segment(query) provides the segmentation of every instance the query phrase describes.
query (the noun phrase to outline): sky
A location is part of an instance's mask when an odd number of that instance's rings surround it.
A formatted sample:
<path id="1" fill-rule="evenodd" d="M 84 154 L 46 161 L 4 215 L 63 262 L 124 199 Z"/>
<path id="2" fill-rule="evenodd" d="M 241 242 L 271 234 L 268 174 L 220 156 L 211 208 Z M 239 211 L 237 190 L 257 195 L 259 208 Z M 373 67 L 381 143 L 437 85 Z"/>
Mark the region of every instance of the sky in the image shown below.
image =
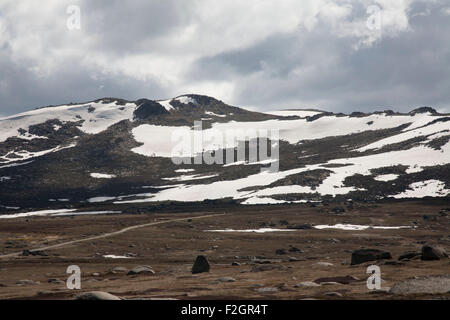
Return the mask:
<path id="1" fill-rule="evenodd" d="M 152 0 L 146 1 L 90 0 L 0 0 L 0 115 L 6 116 L 42 106 L 89 101 L 104 97 L 113 97 L 135 100 L 140 98 L 165 99 L 191 93 L 209 95 L 236 106 L 262 111 L 296 108 L 312 108 L 337 112 L 370 111 L 391 109 L 404 112 L 423 106 L 431 106 L 442 112 L 450 112 L 450 0 L 245 0 Z"/>

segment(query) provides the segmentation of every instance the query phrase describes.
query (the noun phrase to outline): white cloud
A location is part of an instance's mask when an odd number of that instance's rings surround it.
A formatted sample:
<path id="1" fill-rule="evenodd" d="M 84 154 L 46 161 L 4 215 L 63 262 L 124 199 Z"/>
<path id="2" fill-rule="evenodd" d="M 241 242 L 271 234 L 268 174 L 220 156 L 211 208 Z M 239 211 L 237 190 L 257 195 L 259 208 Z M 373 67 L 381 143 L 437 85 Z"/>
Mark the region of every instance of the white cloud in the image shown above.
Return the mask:
<path id="1" fill-rule="evenodd" d="M 42 95 L 49 104 L 54 90 L 49 84 L 56 83 L 68 86 L 67 92 L 77 93 L 81 101 L 96 94 L 118 95 L 116 87 L 135 88 L 125 99 L 144 93 L 149 99 L 155 90 L 161 93 L 160 99 L 190 92 L 212 95 L 235 104 L 266 105 L 268 96 L 275 100 L 277 90 L 291 94 L 278 102 L 330 103 L 335 99 L 322 94 L 313 99 L 294 94 L 296 87 L 313 86 L 329 75 L 348 82 L 348 70 L 337 70 L 351 51 L 376 49 L 381 41 L 413 33 L 408 16 L 411 6 L 424 0 L 286 0 L 282 1 L 272 0 L 200 0 L 143 2 L 47 0 L 45 6 L 35 1 L 3 0 L 0 4 L 0 66 L 5 65 L 16 70 L 17 84 L 13 84 L 10 77 L 0 76 L 0 90 L 10 93 L 9 100 L 28 108 L 41 99 L 21 98 L 17 96 L 26 79 L 30 84 L 37 83 L 39 90 L 47 90 Z M 245 53 L 266 42 L 286 36 L 294 45 L 281 41 L 273 45 L 287 46 L 291 51 L 254 61 L 249 57 L 247 62 L 258 66 L 258 70 L 244 73 L 230 71 L 225 75 L 213 75 L 209 72 L 210 78 L 197 76 L 192 72 L 199 60 L 235 52 Z M 81 8 L 81 30 L 69 31 L 66 26 L 67 5 L 78 4 Z M 381 31 L 375 31 L 368 29 L 366 7 L 376 4 L 380 7 L 382 20 Z M 92 85 L 81 88 L 76 92 L 75 86 L 79 86 L 83 79 L 82 71 Z M 233 63 L 245 68 L 245 64 L 232 62 L 221 67 L 225 68 Z M 246 91 L 252 91 L 256 96 L 245 95 Z M 354 74 L 352 80 L 358 80 L 359 74 Z M 86 87 L 99 89 L 86 92 Z M 366 104 L 373 99 L 369 95 Z M 352 90 L 341 93 L 349 95 Z M 249 86 L 259 87 L 250 90 Z M 381 93 L 374 90 L 373 95 Z"/>

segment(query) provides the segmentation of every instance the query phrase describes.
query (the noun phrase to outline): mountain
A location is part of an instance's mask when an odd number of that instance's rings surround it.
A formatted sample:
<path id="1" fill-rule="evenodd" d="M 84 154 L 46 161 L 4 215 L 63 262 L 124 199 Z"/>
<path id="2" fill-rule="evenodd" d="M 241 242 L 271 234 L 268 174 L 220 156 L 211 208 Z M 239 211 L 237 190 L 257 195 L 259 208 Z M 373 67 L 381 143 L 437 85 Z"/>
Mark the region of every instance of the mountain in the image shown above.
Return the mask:
<path id="1" fill-rule="evenodd" d="M 164 101 L 142 99 L 134 101 L 112 98 L 106 98 L 84 103 L 45 107 L 0 119 L 0 213 L 21 212 L 25 209 L 115 205 L 145 203 L 149 205 L 172 202 L 205 202 L 212 200 L 245 204 L 294 203 L 336 200 L 367 201 L 390 198 L 395 199 L 433 197 L 449 197 L 450 183 L 450 114 L 440 114 L 430 107 L 416 109 L 406 114 L 387 111 L 368 113 L 336 114 L 319 110 L 287 110 L 264 113 L 254 112 L 232 106 L 211 97 L 196 95 L 186 95 Z M 279 157 L 254 158 L 249 151 L 256 138 L 268 136 L 267 149 L 279 152 Z M 227 162 L 208 164 L 204 160 L 222 156 Z M 246 152 L 245 158 L 238 158 L 240 145 Z M 198 134 L 203 134 L 204 142 L 198 145 Z"/>

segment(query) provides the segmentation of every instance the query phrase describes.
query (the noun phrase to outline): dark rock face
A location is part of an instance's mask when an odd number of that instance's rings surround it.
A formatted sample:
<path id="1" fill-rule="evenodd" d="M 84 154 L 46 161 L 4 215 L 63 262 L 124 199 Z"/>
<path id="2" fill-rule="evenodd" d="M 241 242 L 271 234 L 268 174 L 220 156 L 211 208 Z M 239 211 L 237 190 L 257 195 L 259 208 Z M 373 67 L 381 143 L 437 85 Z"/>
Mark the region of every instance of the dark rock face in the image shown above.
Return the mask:
<path id="1" fill-rule="evenodd" d="M 414 110 L 409 113 L 410 115 L 421 114 L 429 112 L 432 114 L 437 114 L 437 111 L 434 109 L 430 107 L 421 107 Z"/>
<path id="2" fill-rule="evenodd" d="M 287 251 L 284 249 L 277 249 L 275 253 L 278 255 L 283 255 L 287 254 Z"/>
<path id="3" fill-rule="evenodd" d="M 438 260 L 449 257 L 448 256 L 448 255 L 443 248 L 435 246 L 430 246 L 426 245 L 422 247 L 422 254 L 421 259 L 426 261 L 433 260 Z"/>
<path id="4" fill-rule="evenodd" d="M 144 120 L 154 116 L 169 114 L 169 112 L 160 104 L 154 101 L 145 99 L 141 99 L 136 101 L 136 105 L 138 106 L 134 112 L 133 116 L 135 120 Z"/>
<path id="5" fill-rule="evenodd" d="M 388 252 L 375 249 L 360 249 L 362 250 L 357 250 L 352 253 L 351 265 L 355 265 L 360 264 L 365 262 L 381 260 L 386 259 L 392 259 L 392 255 Z"/>
<path id="6" fill-rule="evenodd" d="M 192 268 L 192 274 L 196 274 L 200 273 L 209 272 L 210 270 L 210 265 L 206 257 L 202 255 L 201 255 L 199 256 L 198 256 Z"/>

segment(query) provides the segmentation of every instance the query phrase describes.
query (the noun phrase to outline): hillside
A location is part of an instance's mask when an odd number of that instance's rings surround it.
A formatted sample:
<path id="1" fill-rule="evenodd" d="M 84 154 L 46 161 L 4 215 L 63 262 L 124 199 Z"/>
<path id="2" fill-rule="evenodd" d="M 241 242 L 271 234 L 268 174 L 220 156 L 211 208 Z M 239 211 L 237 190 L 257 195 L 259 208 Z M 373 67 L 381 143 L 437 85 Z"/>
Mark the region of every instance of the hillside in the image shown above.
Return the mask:
<path id="1" fill-rule="evenodd" d="M 387 111 L 369 113 L 335 114 L 318 110 L 288 110 L 265 113 L 258 113 L 231 106 L 214 98 L 197 95 L 187 95 L 164 101 L 142 100 L 133 101 L 111 98 L 105 98 L 86 103 L 46 107 L 0 119 L 0 212 L 13 214 L 36 209 L 69 209 L 87 205 L 107 205 L 111 207 L 134 203 L 199 202 L 213 200 L 245 204 L 275 204 L 338 200 L 366 201 L 391 198 L 395 199 L 433 197 L 448 197 L 450 188 L 450 115 L 437 113 L 433 108 L 420 108 L 404 114 Z M 266 131 L 270 147 L 279 150 L 279 162 L 274 158 L 253 158 L 247 153 L 245 159 L 239 159 L 235 151 L 239 145 L 239 134 L 230 141 L 225 139 L 230 132 L 244 132 L 250 142 Z M 233 155 L 233 160 L 209 165 L 204 162 L 196 164 L 195 158 L 206 155 Z M 186 141 L 194 139 L 200 133 L 204 140 L 202 145 L 192 144 L 193 154 L 178 140 L 188 137 Z M 186 164 L 177 165 L 171 158 L 179 147 L 179 160 Z M 269 134 L 278 129 L 279 141 Z M 202 131 L 198 130 L 196 121 L 202 121 Z"/>

